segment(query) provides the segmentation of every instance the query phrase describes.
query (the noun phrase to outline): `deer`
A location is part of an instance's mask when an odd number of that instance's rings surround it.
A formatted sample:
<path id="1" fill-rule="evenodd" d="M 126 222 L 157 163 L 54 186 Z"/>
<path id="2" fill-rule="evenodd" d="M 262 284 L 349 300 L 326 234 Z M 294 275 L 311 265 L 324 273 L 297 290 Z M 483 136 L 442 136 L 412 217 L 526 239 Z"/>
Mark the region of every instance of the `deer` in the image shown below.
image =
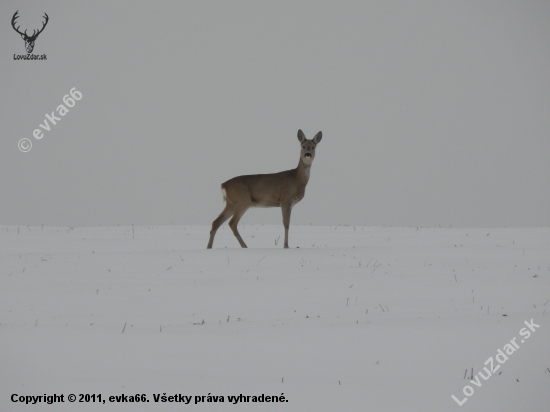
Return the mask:
<path id="1" fill-rule="evenodd" d="M 13 29 L 18 33 L 19 33 L 25 42 L 25 46 L 27 53 L 32 53 L 34 47 L 35 41 L 39 34 L 43 31 L 47 24 L 49 20 L 48 16 L 45 12 L 43 17 L 45 20 L 41 29 L 37 31 L 38 30 L 33 30 L 33 35 L 29 36 L 26 29 L 25 32 L 18 31 L 20 26 L 15 27 L 16 21 L 18 17 L 18 11 L 16 11 L 13 16 L 11 21 Z"/>
<path id="2" fill-rule="evenodd" d="M 207 249 L 212 248 L 215 235 L 220 226 L 230 217 L 229 226 L 242 248 L 247 248 L 237 228 L 238 222 L 250 207 L 281 207 L 283 224 L 285 229 L 284 248 L 289 248 L 288 241 L 289 226 L 292 207 L 303 199 L 310 174 L 311 165 L 315 157 L 315 148 L 322 138 L 321 130 L 311 140 L 307 140 L 302 130 L 298 130 L 297 136 L 301 146 L 299 163 L 296 168 L 276 173 L 237 176 L 221 184 L 223 198 L 226 204 L 224 209 L 218 217 L 213 221 Z"/>

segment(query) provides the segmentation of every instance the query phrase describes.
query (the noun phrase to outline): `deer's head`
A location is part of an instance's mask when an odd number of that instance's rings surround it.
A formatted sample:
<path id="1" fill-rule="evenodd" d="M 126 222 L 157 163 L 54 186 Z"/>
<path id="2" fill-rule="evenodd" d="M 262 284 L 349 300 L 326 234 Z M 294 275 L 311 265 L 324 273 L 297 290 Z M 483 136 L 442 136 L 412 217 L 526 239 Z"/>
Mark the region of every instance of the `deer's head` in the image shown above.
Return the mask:
<path id="1" fill-rule="evenodd" d="M 16 21 L 18 17 L 18 10 L 17 12 L 13 15 L 12 22 L 12 26 L 17 33 L 19 33 L 25 42 L 25 46 L 27 53 L 32 53 L 34 47 L 35 41 L 38 36 L 44 29 L 47 24 L 49 19 L 48 14 L 44 13 L 45 20 L 41 29 L 39 30 L 34 30 L 32 35 L 29 36 L 26 29 L 25 32 L 21 32 L 19 29 L 20 26 L 15 27 Z"/>
<path id="2" fill-rule="evenodd" d="M 315 148 L 317 144 L 321 141 L 322 137 L 322 133 L 321 131 L 316 134 L 312 140 L 307 140 L 302 130 L 298 130 L 298 139 L 301 144 L 301 159 L 305 164 L 309 165 L 312 163 L 315 156 Z"/>

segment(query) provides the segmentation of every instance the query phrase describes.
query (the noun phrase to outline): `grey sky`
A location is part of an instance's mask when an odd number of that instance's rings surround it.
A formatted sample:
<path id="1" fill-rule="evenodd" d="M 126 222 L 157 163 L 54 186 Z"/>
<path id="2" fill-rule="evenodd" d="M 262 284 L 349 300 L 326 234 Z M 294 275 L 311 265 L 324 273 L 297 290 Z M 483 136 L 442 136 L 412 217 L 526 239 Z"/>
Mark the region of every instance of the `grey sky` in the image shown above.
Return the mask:
<path id="1" fill-rule="evenodd" d="M 219 184 L 235 175 L 276 172 L 297 166 L 299 155 L 298 128 L 310 138 L 321 129 L 323 133 L 304 200 L 293 209 L 291 224 L 324 224 L 434 226 L 545 226 L 550 225 L 550 1 L 356 1 L 352 2 L 254 1 L 101 1 L 87 2 L 61 1 L 3 1 L 0 5 L 0 224 L 35 225 L 210 224 L 223 208 Z M 36 41 L 34 54 L 47 54 L 47 61 L 14 61 L 13 54 L 25 54 L 24 43 L 9 22 L 18 9 L 22 28 L 39 28 L 44 11 L 51 19 Z M 40 141 L 33 138 L 32 132 L 75 86 L 84 96 Z M 242 223 L 282 223 L 279 208 L 250 210 Z M 28 154 L 18 151 L 17 142 L 26 136 L 34 145 Z"/>

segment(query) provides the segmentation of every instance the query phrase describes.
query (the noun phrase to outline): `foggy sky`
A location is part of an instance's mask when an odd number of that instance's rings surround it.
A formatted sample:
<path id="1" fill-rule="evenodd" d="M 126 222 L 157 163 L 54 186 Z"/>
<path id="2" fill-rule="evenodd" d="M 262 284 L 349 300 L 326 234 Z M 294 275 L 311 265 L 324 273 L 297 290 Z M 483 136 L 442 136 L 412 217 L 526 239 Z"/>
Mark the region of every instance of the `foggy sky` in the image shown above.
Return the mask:
<path id="1" fill-rule="evenodd" d="M 348 1 L 338 2 L 316 1 L 98 1 L 90 2 L 58 1 L 3 1 L 0 5 L 0 224 L 70 226 L 109 225 L 210 224 L 223 208 L 220 184 L 236 175 L 276 172 L 296 167 L 299 157 L 298 128 L 309 138 L 323 130 L 304 199 L 292 211 L 291 224 L 491 227 L 550 225 L 550 1 Z M 25 54 L 24 43 L 9 22 L 17 9 L 21 28 L 39 29 L 45 11 L 51 20 L 36 41 L 34 54 L 47 54 L 46 61 L 18 61 L 12 55 Z M 32 134 L 74 86 L 84 97 L 39 141 Z M 280 208 L 249 210 L 241 223 L 281 223 Z M 32 140 L 33 150 L 22 154 L 16 145 L 23 137 Z"/>

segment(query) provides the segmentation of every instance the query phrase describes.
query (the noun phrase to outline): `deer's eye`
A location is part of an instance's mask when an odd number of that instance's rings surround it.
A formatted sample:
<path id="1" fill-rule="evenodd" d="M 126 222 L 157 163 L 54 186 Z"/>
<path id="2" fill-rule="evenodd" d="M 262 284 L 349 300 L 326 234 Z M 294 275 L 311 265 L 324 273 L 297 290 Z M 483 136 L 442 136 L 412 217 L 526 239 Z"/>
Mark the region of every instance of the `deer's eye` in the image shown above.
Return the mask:
<path id="1" fill-rule="evenodd" d="M 302 146 L 303 149 L 305 149 L 305 146 Z"/>

